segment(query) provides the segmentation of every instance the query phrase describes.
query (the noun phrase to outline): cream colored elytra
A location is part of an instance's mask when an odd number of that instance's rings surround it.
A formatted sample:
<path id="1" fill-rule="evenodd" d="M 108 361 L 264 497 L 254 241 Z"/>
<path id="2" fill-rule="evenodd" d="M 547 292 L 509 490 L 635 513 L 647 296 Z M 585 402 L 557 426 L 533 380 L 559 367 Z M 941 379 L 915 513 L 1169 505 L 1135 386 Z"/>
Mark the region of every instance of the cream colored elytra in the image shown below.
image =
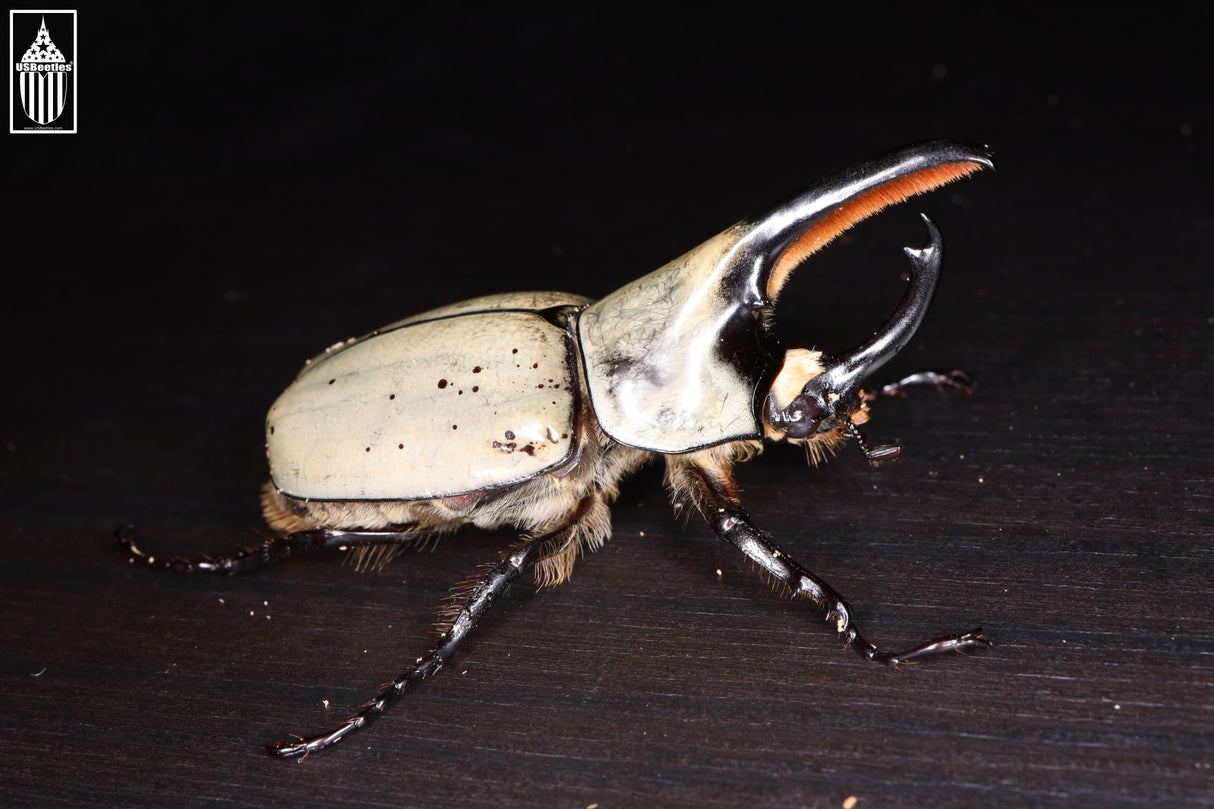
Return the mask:
<path id="1" fill-rule="evenodd" d="M 586 299 L 570 295 L 526 296 L 515 294 L 473 301 L 473 308 L 448 307 L 394 324 L 362 339 L 346 343 L 313 360 L 273 405 L 267 417 L 267 446 L 272 479 L 286 495 L 316 499 L 421 499 L 457 495 L 506 486 L 552 470 L 571 458 L 576 444 L 575 413 L 578 400 L 575 349 L 569 333 L 521 304 L 584 306 Z"/>

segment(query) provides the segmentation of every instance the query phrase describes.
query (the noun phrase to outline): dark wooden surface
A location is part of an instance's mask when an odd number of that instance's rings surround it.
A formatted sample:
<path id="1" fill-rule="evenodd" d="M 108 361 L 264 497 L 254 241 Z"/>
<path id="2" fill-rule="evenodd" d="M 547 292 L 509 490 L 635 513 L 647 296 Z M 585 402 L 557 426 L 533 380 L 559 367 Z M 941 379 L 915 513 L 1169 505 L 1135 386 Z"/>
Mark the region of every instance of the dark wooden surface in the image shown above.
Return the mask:
<path id="1" fill-rule="evenodd" d="M 209 6 L 184 16 L 125 3 L 121 12 L 81 12 L 80 135 L 5 137 L 3 388 L 0 404 L 0 802 L 7 806 L 787 807 L 974 806 L 1214 806 L 1214 644 L 1210 401 L 1214 399 L 1210 62 L 1181 27 L 1149 20 L 864 14 L 529 19 L 507 12 L 341 7 L 320 15 Z M 455 663 L 365 733 L 301 764 L 268 759 L 264 740 L 329 727 L 426 648 L 433 605 L 511 536 L 470 532 L 369 575 L 318 557 L 246 578 L 159 576 L 126 567 L 109 545 L 113 526 L 134 519 L 156 553 L 218 551 L 248 539 L 257 524 L 264 410 L 307 357 L 328 344 L 422 309 L 481 293 L 543 287 L 603 295 L 827 172 L 907 142 L 938 136 L 991 143 L 1000 168 L 881 216 L 798 272 L 778 313 L 788 343 L 845 348 L 880 323 L 900 295 L 901 245 L 922 240 L 916 209 L 936 219 L 949 248 L 944 282 L 924 328 L 887 374 L 959 364 L 979 381 L 969 400 L 927 392 L 879 407 L 868 434 L 909 447 L 899 463 L 870 469 L 853 449 L 815 470 L 794 450 L 773 449 L 740 471 L 745 501 L 758 522 L 850 599 L 871 638 L 892 647 L 981 623 L 998 644 L 989 652 L 889 671 L 864 664 L 799 604 L 781 598 L 700 523 L 673 517 L 654 468 L 627 484 L 614 510 L 615 538 L 555 591 L 516 587 Z"/>

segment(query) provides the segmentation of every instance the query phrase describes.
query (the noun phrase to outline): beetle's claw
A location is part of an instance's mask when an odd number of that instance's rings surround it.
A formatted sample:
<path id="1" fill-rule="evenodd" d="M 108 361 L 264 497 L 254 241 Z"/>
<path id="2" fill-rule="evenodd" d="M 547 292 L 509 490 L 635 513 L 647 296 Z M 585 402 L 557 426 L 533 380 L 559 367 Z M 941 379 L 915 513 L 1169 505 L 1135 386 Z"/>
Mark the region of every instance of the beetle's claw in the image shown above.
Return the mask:
<path id="1" fill-rule="evenodd" d="M 973 393 L 973 380 L 963 369 L 953 369 L 943 376 L 938 384 L 956 389 L 966 395 Z"/>
<path id="2" fill-rule="evenodd" d="M 978 627 L 962 635 L 957 638 L 957 650 L 960 651 L 971 648 L 990 648 L 994 646 L 993 642 L 982 634 L 982 628 Z"/>
<path id="3" fill-rule="evenodd" d="M 293 742 L 273 741 L 266 743 L 266 751 L 275 757 L 284 758 L 299 757 L 302 761 L 311 752 L 307 738 L 292 733 L 291 735 L 297 740 Z"/>

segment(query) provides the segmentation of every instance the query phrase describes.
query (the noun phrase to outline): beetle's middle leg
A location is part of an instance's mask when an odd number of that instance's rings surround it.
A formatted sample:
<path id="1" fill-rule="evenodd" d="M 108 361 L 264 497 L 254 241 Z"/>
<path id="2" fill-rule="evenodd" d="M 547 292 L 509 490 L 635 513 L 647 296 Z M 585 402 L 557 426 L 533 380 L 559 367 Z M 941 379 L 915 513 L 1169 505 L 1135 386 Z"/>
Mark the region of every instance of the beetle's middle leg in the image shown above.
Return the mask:
<path id="1" fill-rule="evenodd" d="M 668 467 L 668 479 L 676 497 L 695 506 L 720 538 L 738 549 L 798 595 L 808 598 L 863 657 L 877 663 L 893 666 L 921 657 L 942 652 L 990 646 L 979 628 L 966 633 L 934 639 L 899 653 L 884 652 L 864 638 L 855 625 L 849 605 L 827 582 L 802 566 L 779 548 L 768 535 L 755 527 L 737 499 L 729 469 L 716 458 L 707 457 L 707 462 L 697 462 L 686 456 Z"/>
<path id="2" fill-rule="evenodd" d="M 510 549 L 499 562 L 490 567 L 483 575 L 455 591 L 453 602 L 441 611 L 443 632 L 436 646 L 424 655 L 405 673 L 380 688 L 379 692 L 336 728 L 330 732 L 310 737 L 300 737 L 294 742 L 272 742 L 266 746 L 271 754 L 281 757 L 299 757 L 326 748 L 366 725 L 396 699 L 425 679 L 436 674 L 457 650 L 473 628 L 505 590 L 529 568 L 536 564 L 538 581 L 542 586 L 550 575 L 537 565 L 544 560 L 560 556 L 565 548 L 583 541 L 595 541 L 591 535 L 603 528 L 598 522 L 606 505 L 600 494 L 594 493 L 581 501 L 562 525 L 553 530 L 526 537 Z"/>

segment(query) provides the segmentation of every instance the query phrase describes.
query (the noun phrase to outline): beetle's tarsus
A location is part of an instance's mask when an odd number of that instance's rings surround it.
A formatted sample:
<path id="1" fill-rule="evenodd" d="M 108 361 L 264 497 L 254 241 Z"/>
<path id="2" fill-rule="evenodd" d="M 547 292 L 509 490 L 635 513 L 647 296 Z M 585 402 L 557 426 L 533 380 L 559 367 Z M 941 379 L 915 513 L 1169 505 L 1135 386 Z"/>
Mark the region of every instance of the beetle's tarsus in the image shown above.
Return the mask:
<path id="1" fill-rule="evenodd" d="M 137 546 L 135 539 L 136 530 L 133 524 L 123 524 L 116 529 L 114 535 L 116 543 L 130 562 L 157 570 L 186 573 L 218 573 L 231 575 L 250 572 L 284 560 L 292 556 L 326 550 L 346 550 L 353 545 L 356 549 L 370 546 L 402 544 L 416 541 L 419 535 L 416 531 L 388 531 L 360 532 L 318 529 L 284 534 L 258 532 L 260 540 L 223 555 L 178 556 L 162 559 L 148 554 Z"/>
<path id="2" fill-rule="evenodd" d="M 952 369 L 945 372 L 923 371 L 908 375 L 900 380 L 886 385 L 875 391 L 864 391 L 861 398 L 869 404 L 879 398 L 886 397 L 906 398 L 907 388 L 918 386 L 929 386 L 939 388 L 952 388 L 966 395 L 971 394 L 973 390 L 973 380 L 963 369 Z"/>
<path id="3" fill-rule="evenodd" d="M 114 537 L 117 545 L 129 563 L 141 565 L 155 570 L 177 572 L 194 573 L 233 572 L 228 568 L 236 564 L 236 560 L 245 558 L 240 554 L 251 554 L 257 552 L 246 548 L 229 557 L 213 557 L 204 555 L 195 557 L 176 557 L 159 558 L 142 550 L 136 543 L 136 527 L 131 524 L 124 524 L 115 530 Z M 231 563 L 225 567 L 225 562 Z"/>
<path id="4" fill-rule="evenodd" d="M 906 651 L 894 654 L 880 652 L 874 646 L 865 656 L 872 661 L 893 667 L 906 663 L 914 663 L 924 657 L 950 652 L 964 652 L 970 649 L 989 648 L 994 644 L 983 635 L 981 627 L 959 635 L 948 636 L 929 641 Z"/>

